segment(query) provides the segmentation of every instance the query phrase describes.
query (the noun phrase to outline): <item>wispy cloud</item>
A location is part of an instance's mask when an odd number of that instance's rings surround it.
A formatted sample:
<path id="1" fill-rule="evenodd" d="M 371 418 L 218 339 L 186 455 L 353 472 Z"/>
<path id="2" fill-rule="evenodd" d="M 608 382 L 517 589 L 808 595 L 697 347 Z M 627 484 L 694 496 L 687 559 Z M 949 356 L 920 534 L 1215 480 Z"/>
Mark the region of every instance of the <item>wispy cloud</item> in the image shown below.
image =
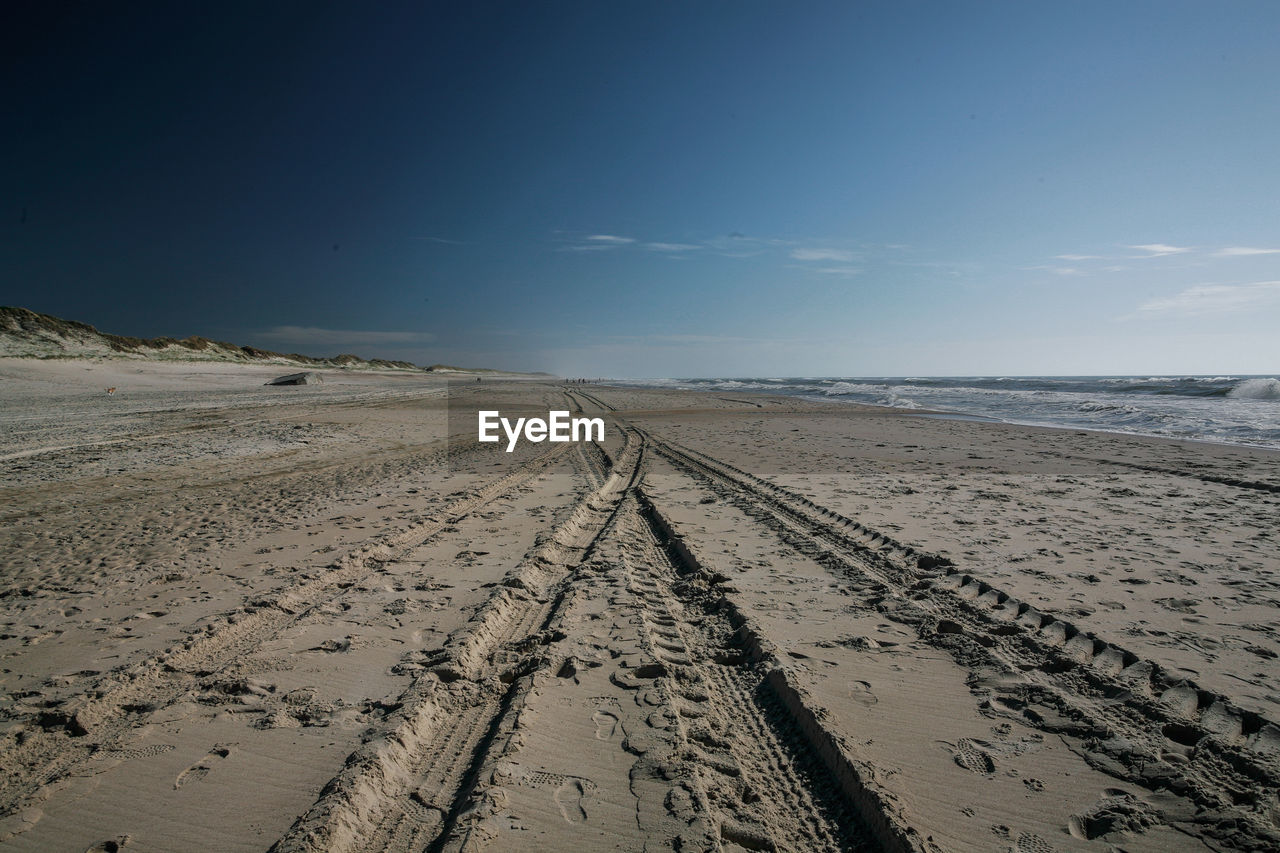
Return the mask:
<path id="1" fill-rule="evenodd" d="M 1150 312 L 1169 312 L 1187 314 L 1223 313 L 1254 308 L 1262 304 L 1280 301 L 1280 281 L 1266 281 L 1240 285 L 1209 284 L 1190 287 L 1170 297 L 1148 301 L 1139 306 L 1140 310 Z"/>
<path id="2" fill-rule="evenodd" d="M 823 267 L 810 268 L 813 272 L 830 275 L 849 277 L 860 274 L 863 271 L 859 268 L 845 266 L 829 266 Z"/>
<path id="3" fill-rule="evenodd" d="M 854 253 L 844 250 L 825 248 L 795 248 L 790 253 L 791 258 L 802 261 L 823 261 L 850 262 L 855 259 Z"/>
<path id="4" fill-rule="evenodd" d="M 558 239 L 565 240 L 567 244 L 558 247 L 557 251 L 566 252 L 600 252 L 627 247 L 637 243 L 636 238 L 611 234 L 569 235 L 564 232 L 556 232 L 565 236 Z"/>
<path id="5" fill-rule="evenodd" d="M 1226 247 L 1215 252 L 1214 255 L 1220 257 L 1238 257 L 1263 255 L 1280 254 L 1280 249 L 1268 248 L 1236 247 Z"/>
<path id="6" fill-rule="evenodd" d="M 333 347 L 342 348 L 395 346 L 425 344 L 433 341 L 436 336 L 428 332 L 357 330 L 328 329 L 315 327 L 287 326 L 277 326 L 258 333 L 255 337 L 276 346 L 303 347 Z"/>
<path id="7" fill-rule="evenodd" d="M 1141 260 L 1178 255 L 1194 254 L 1205 257 L 1223 258 L 1256 256 L 1280 254 L 1280 248 L 1266 248 L 1235 246 L 1210 251 L 1206 248 L 1185 247 L 1159 243 L 1124 245 L 1123 248 L 1144 253 L 1126 257 Z M 1086 254 L 1065 253 L 1053 256 L 1055 260 L 1074 262 L 1097 260 L 1114 260 L 1114 257 Z"/>
<path id="8" fill-rule="evenodd" d="M 1145 252 L 1149 254 L 1136 257 L 1145 258 L 1152 258 L 1185 253 L 1190 252 L 1190 248 L 1157 243 L 1158 244 L 1150 244 L 1128 245 L 1126 248 Z"/>
<path id="9" fill-rule="evenodd" d="M 702 247 L 692 244 L 660 242 L 650 242 L 643 244 L 643 247 L 652 251 L 665 252 L 682 252 L 696 250 Z"/>

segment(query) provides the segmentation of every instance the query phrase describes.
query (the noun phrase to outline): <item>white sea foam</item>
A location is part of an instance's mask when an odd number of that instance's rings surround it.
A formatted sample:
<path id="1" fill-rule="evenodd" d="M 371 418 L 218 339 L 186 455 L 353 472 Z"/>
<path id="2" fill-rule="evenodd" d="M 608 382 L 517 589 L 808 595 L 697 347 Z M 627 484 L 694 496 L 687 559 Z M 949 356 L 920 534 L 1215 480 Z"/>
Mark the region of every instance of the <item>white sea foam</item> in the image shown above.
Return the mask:
<path id="1" fill-rule="evenodd" d="M 1275 400 L 1280 400 L 1280 380 L 1273 378 L 1255 378 L 1244 380 L 1229 390 L 1227 396 L 1234 399 Z"/>
<path id="2" fill-rule="evenodd" d="M 889 391 L 889 386 L 882 384 L 874 384 L 837 381 L 825 389 L 822 393 L 827 396 L 838 396 L 861 393 L 883 394 Z"/>
<path id="3" fill-rule="evenodd" d="M 1111 412 L 1129 415 L 1136 414 L 1141 414 L 1142 410 L 1132 405 L 1120 404 L 1095 400 L 1087 400 L 1077 404 L 1077 408 L 1083 412 Z"/>
<path id="4" fill-rule="evenodd" d="M 1280 448 L 1280 378 L 1248 378 L 1225 376 L 1039 377 L 838 377 L 795 379 L 759 378 L 670 380 L 626 383 L 707 390 L 758 390 L 833 402 L 850 402 L 904 409 L 929 409 L 1025 424 L 1068 427 L 1264 446 Z"/>

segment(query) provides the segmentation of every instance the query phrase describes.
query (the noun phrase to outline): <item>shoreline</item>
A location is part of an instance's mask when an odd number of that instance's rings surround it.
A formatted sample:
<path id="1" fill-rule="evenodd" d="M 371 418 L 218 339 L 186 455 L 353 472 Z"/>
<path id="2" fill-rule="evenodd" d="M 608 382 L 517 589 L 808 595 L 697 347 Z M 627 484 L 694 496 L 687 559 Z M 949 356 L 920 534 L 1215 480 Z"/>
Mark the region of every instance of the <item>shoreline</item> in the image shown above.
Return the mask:
<path id="1" fill-rule="evenodd" d="M 1144 431 L 1136 431 L 1090 425 L 1078 425 L 1019 419 L 1012 419 L 955 410 L 909 406 L 896 406 L 810 394 L 775 394 L 771 395 L 837 405 L 864 406 L 892 411 L 913 412 L 923 416 L 948 416 L 1037 428 L 1090 431 L 1147 438 L 1252 448 L 1280 452 L 1280 444 L 1268 444 L 1245 441 L 1234 441 L 1223 438 L 1181 436 Z M 660 385 L 611 385 L 607 382 L 601 386 L 621 388 L 643 387 L 658 390 L 686 390 L 709 394 L 732 393 L 770 396 L 770 392 L 762 389 L 735 389 L 725 392 L 709 390 L 682 388 Z M 875 378 L 845 377 L 825 377 L 821 379 L 838 379 L 842 381 L 876 381 Z M 1019 378 L 1098 378 L 1103 379 L 1120 377 L 1014 377 Z M 1242 381 L 1268 377 L 1260 375 L 1233 377 Z M 991 379 L 995 377 L 957 377 L 966 378 Z M 657 381 L 683 381 L 679 380 L 652 380 Z M 634 380 L 638 383 L 648 380 Z"/>

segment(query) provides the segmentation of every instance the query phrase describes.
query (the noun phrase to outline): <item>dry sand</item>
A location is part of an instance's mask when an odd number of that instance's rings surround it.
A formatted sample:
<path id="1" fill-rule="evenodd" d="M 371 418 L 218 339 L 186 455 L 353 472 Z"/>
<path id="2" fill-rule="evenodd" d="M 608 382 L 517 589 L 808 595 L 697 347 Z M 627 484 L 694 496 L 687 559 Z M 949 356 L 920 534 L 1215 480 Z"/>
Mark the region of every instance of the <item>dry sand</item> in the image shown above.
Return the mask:
<path id="1" fill-rule="evenodd" d="M 446 389 L 440 377 L 326 372 L 323 386 L 263 388 L 278 367 L 1 359 L 0 364 L 0 718 L 0 849 L 61 851 L 834 850 L 1280 850 L 1280 556 L 1280 458 L 1276 452 L 936 418 L 767 397 L 515 382 L 497 387 L 530 406 L 603 413 L 610 425 L 602 445 L 485 445 L 446 454 Z"/>

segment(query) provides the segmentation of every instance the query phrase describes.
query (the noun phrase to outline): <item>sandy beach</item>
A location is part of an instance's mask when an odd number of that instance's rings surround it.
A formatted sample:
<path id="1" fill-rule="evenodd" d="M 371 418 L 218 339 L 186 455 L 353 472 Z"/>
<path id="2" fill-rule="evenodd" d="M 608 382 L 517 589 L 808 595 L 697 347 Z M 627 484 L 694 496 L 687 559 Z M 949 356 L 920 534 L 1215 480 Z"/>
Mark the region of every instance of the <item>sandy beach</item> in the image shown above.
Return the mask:
<path id="1" fill-rule="evenodd" d="M 449 387 L 442 376 L 323 370 L 323 385 L 266 388 L 276 366 L 0 358 L 0 849 L 19 851 L 420 851 L 425 850 L 1132 851 L 1280 849 L 1280 454 L 1270 450 L 978 421 L 746 393 L 707 393 L 485 377 L 478 386 L 536 409 L 563 408 L 606 419 L 603 443 L 450 446 Z"/>

